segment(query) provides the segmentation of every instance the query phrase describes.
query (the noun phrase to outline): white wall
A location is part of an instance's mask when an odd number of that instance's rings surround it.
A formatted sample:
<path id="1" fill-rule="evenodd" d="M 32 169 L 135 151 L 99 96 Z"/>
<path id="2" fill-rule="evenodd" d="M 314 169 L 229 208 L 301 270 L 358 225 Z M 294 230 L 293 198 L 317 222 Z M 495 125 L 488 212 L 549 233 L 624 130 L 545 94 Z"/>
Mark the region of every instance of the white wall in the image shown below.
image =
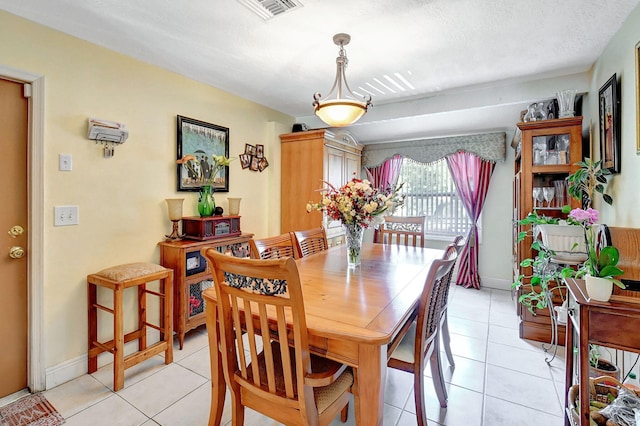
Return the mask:
<path id="1" fill-rule="evenodd" d="M 601 222 L 611 226 L 630 227 L 640 227 L 640 189 L 640 157 L 636 152 L 636 143 L 638 132 L 636 121 L 639 113 L 637 109 L 638 94 L 634 47 L 640 40 L 640 7 L 636 7 L 594 65 L 591 86 L 588 101 L 588 113 L 593 122 L 593 129 L 595 152 L 595 158 L 600 159 L 598 121 L 598 93 L 601 86 L 616 72 L 621 88 L 621 173 L 614 176 L 609 185 L 609 191 L 615 200 L 612 207 L 601 201 L 601 197 L 596 197 L 595 207 L 601 210 Z"/>

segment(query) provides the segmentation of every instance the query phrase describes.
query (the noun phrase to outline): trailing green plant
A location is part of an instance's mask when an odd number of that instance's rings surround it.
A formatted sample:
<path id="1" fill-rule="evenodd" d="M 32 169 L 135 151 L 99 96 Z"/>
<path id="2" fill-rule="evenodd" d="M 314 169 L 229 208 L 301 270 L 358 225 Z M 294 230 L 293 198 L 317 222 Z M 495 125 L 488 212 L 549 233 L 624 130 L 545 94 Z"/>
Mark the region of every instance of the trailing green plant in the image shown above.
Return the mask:
<path id="1" fill-rule="evenodd" d="M 610 205 L 613 205 L 613 198 L 605 192 L 608 179 L 612 174 L 608 169 L 602 167 L 602 161 L 593 161 L 589 158 L 586 158 L 582 161 L 575 163 L 580 168 L 568 177 L 568 191 L 569 195 L 578 200 L 582 201 L 585 208 L 591 207 L 593 199 L 596 193 L 602 193 L 603 201 Z"/>
<path id="2" fill-rule="evenodd" d="M 532 272 L 530 275 L 520 274 L 512 284 L 512 289 L 517 290 L 525 287 L 525 280 L 528 280 L 529 288 L 518 297 L 518 302 L 527 308 L 534 315 L 536 310 L 547 308 L 550 302 L 550 292 L 565 287 L 560 284 L 552 288 L 548 285 L 552 282 L 560 283 L 562 278 L 571 277 L 575 271 L 570 268 L 560 268 L 550 260 L 557 254 L 547 247 L 539 240 L 533 237 L 535 225 L 548 224 L 558 224 L 559 219 L 540 215 L 535 211 L 517 222 L 521 225 L 529 226 L 529 230 L 519 232 L 517 242 L 521 242 L 530 234 L 533 239 L 531 247 L 536 253 L 535 258 L 525 258 L 520 263 L 521 268 L 531 268 Z"/>

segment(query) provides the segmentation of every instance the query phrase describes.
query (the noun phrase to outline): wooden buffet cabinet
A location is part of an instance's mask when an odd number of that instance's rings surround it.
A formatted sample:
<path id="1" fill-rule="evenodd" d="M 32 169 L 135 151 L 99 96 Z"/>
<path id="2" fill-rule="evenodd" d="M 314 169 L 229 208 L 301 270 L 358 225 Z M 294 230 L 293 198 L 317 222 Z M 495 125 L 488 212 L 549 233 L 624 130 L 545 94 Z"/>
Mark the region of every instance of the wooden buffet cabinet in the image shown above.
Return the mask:
<path id="1" fill-rule="evenodd" d="M 200 254 L 201 249 L 207 247 L 215 247 L 222 253 L 228 252 L 238 257 L 246 257 L 250 254 L 248 242 L 254 234 L 242 234 L 234 237 L 222 237 L 205 241 L 181 240 L 160 242 L 160 265 L 174 270 L 173 293 L 173 304 L 174 330 L 179 340 L 180 350 L 183 346 L 185 333 L 205 323 L 205 303 L 202 297 L 202 291 L 214 285 L 207 260 Z"/>
<path id="2" fill-rule="evenodd" d="M 332 221 L 317 211 L 306 213 L 307 202 L 318 202 L 321 198 L 319 190 L 325 187 L 325 181 L 338 188 L 355 176 L 360 176 L 362 146 L 357 146 L 338 139 L 331 130 L 321 129 L 280 135 L 281 143 L 281 233 L 314 228 L 324 225 L 330 245 L 337 243 L 342 238 L 343 232 L 339 221 Z"/>
<path id="3" fill-rule="evenodd" d="M 616 295 L 608 302 L 590 301 L 586 294 L 584 280 L 566 279 L 569 291 L 568 300 L 568 315 L 566 344 L 565 355 L 565 404 L 566 410 L 565 425 L 569 425 L 572 416 L 570 402 L 567 397 L 569 387 L 574 383 L 579 382 L 579 417 L 581 426 L 590 426 L 589 403 L 589 370 L 589 344 L 595 344 L 615 349 L 640 353 L 640 304 L 636 294 L 635 302 L 630 302 L 634 297 L 622 297 L 616 301 Z M 577 348 L 577 355 L 575 361 L 572 348 Z"/>
<path id="4" fill-rule="evenodd" d="M 514 279 L 523 272 L 520 264 L 523 259 L 535 257 L 531 248 L 532 238 L 529 234 L 521 243 L 517 242 L 519 232 L 526 230 L 516 222 L 534 211 L 533 187 L 552 186 L 554 180 L 564 180 L 579 168 L 574 164 L 582 160 L 582 117 L 565 118 L 537 121 L 517 124 L 516 140 L 520 136 L 520 141 L 516 149 L 514 168 L 513 195 L 513 265 Z M 537 310 L 535 316 L 520 304 L 518 304 L 518 314 L 520 318 L 520 337 L 537 341 L 548 342 L 552 340 L 552 322 L 547 309 Z M 562 217 L 561 206 L 557 203 L 551 207 L 536 207 L 538 214 L 553 217 Z M 564 204 L 570 204 L 574 208 L 581 207 L 580 202 L 565 195 Z M 558 332 L 559 342 L 564 341 L 564 326 L 560 326 Z M 530 268 L 526 268 L 524 275 L 530 275 Z M 528 279 L 523 281 L 527 285 Z"/>

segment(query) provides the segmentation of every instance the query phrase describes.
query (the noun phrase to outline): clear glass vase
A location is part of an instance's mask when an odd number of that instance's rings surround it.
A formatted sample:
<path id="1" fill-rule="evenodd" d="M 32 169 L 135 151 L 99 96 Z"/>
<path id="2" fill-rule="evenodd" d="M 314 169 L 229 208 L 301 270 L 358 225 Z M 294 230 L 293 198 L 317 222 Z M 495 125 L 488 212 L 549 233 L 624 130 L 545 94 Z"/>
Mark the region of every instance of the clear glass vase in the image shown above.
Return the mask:
<path id="1" fill-rule="evenodd" d="M 360 265 L 361 261 L 361 253 L 364 228 L 358 224 L 344 224 L 347 252 L 347 262 L 349 268 L 354 268 Z"/>
<path id="2" fill-rule="evenodd" d="M 213 216 L 216 207 L 215 202 L 213 195 L 213 190 L 211 186 L 206 185 L 201 187 L 200 194 L 198 201 L 198 211 L 201 217 L 208 217 Z"/>

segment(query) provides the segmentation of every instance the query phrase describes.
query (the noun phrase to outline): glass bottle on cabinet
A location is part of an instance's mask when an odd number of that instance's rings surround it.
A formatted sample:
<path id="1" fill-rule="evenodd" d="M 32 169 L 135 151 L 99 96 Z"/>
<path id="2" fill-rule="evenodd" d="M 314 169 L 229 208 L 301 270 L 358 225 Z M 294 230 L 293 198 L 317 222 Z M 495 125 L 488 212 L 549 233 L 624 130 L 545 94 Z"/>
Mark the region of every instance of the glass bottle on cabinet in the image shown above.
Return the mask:
<path id="1" fill-rule="evenodd" d="M 514 166 L 513 214 L 514 238 L 525 228 L 516 223 L 534 211 L 541 215 L 560 218 L 565 216 L 562 212 L 563 205 L 569 204 L 574 208 L 580 207 L 580 202 L 569 197 L 566 193 L 568 176 L 579 168 L 574 164 L 582 160 L 582 117 L 565 118 L 517 123 L 518 128 L 521 133 L 521 146 L 516 155 Z M 520 319 L 520 337 L 543 342 L 549 342 L 551 337 L 551 322 L 547 309 L 537 311 L 535 316 L 518 304 Z M 531 248 L 532 238 L 528 237 L 521 242 L 514 241 L 513 246 L 514 277 L 521 273 L 520 263 L 523 259 L 536 257 Z M 564 339 L 563 328 L 558 337 Z"/>

